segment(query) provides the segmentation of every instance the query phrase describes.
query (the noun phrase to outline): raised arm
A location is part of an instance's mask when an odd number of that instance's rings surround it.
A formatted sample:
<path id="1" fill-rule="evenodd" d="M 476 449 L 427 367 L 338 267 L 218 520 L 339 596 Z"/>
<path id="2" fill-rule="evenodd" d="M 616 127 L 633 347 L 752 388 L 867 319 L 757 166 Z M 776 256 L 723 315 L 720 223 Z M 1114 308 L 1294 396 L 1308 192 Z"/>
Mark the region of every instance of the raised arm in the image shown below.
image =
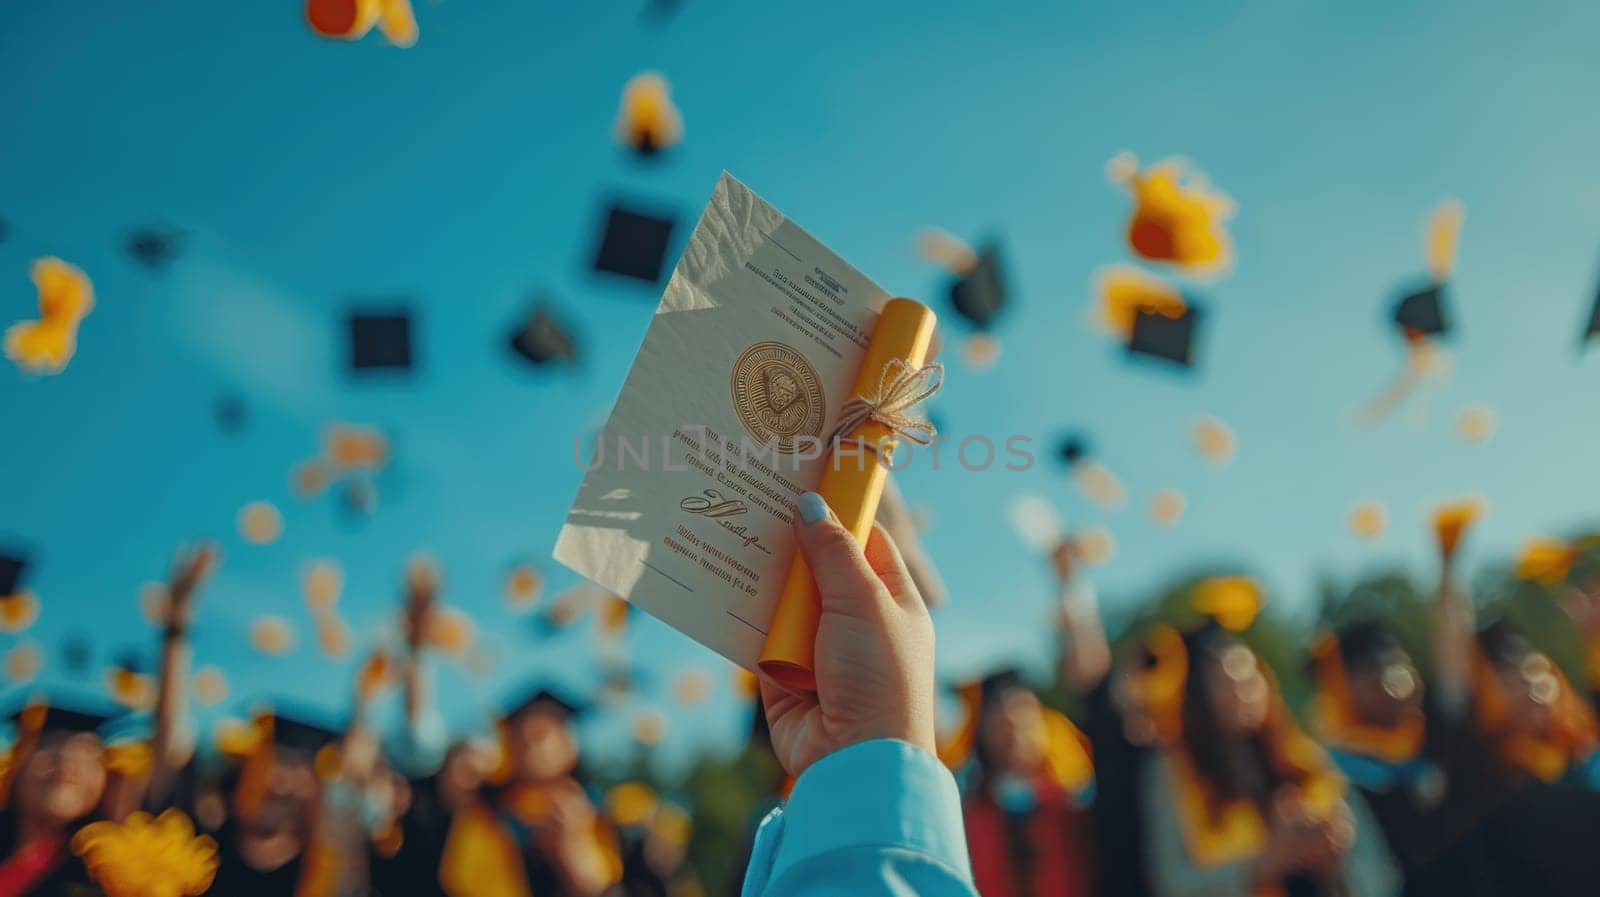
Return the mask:
<path id="1" fill-rule="evenodd" d="M 1058 604 L 1057 611 L 1060 640 L 1060 676 L 1062 684 L 1073 693 L 1082 694 L 1092 690 L 1108 675 L 1112 664 L 1111 651 L 1099 612 L 1097 597 L 1092 585 L 1078 577 L 1071 540 L 1064 540 L 1051 555 L 1058 588 Z"/>
<path id="2" fill-rule="evenodd" d="M 149 787 L 148 799 L 162 805 L 170 802 L 172 788 L 178 771 L 185 763 L 192 745 L 182 743 L 180 735 L 185 707 L 185 688 L 189 674 L 190 654 L 188 631 L 192 619 L 194 596 L 216 562 L 218 553 L 213 545 L 204 544 L 190 552 L 180 555 L 175 563 L 167 588 L 152 741 L 153 762 Z"/>
<path id="3" fill-rule="evenodd" d="M 407 567 L 401 613 L 403 648 L 392 658 L 402 693 L 403 714 L 397 736 L 388 739 L 391 756 L 397 768 L 408 778 L 419 778 L 434 772 L 443 761 L 448 745 L 448 734 L 441 715 L 431 702 L 422 663 L 431 618 L 436 606 L 439 583 L 437 568 L 427 559 L 418 558 Z"/>
<path id="4" fill-rule="evenodd" d="M 1471 603 L 1464 590 L 1458 584 L 1453 569 L 1454 551 L 1442 554 L 1438 593 L 1433 608 L 1433 644 L 1436 668 L 1436 691 L 1441 708 L 1452 716 L 1463 712 L 1470 697 L 1476 634 L 1475 614 Z"/>

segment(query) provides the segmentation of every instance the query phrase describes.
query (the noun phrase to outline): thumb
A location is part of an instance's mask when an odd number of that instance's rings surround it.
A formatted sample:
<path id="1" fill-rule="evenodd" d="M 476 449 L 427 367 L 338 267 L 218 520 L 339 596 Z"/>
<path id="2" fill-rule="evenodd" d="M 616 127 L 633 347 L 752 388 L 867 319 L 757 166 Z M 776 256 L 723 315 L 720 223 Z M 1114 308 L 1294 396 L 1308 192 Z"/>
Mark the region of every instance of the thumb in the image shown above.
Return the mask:
<path id="1" fill-rule="evenodd" d="M 811 571 L 817 587 L 821 606 L 824 611 L 849 612 L 881 594 L 883 587 L 866 558 L 862 547 L 855 538 L 838 520 L 821 496 L 813 492 L 806 492 L 797 502 L 800 514 L 797 536 L 801 553 Z"/>

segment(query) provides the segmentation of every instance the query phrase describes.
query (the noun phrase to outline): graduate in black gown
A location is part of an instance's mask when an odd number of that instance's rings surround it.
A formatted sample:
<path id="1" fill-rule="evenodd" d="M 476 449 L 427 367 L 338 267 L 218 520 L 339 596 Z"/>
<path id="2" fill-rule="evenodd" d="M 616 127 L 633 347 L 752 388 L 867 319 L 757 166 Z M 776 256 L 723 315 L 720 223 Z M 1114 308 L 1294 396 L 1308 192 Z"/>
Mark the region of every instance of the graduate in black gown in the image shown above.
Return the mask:
<path id="1" fill-rule="evenodd" d="M 1112 654 L 1093 590 L 1077 574 L 1071 542 L 1058 546 L 1052 560 L 1060 591 L 1059 607 L 1061 683 L 1068 691 L 1081 697 L 1080 728 L 1090 741 L 1094 770 L 1094 799 L 1091 803 L 1096 891 L 1105 897 L 1143 897 L 1150 892 L 1144 873 L 1141 804 L 1141 770 L 1156 737 L 1155 729 L 1132 698 L 1127 675 L 1114 669 Z"/>
<path id="2" fill-rule="evenodd" d="M 1321 638 L 1313 649 L 1313 675 L 1317 691 L 1313 714 L 1313 731 L 1377 822 L 1392 855 L 1401 869 L 1406 897 L 1498 895 L 1517 879 L 1489 838 L 1493 820 L 1513 793 L 1513 784 L 1475 728 L 1468 707 L 1451 707 L 1430 693 L 1409 653 L 1381 620 L 1368 619 L 1352 622 Z"/>
<path id="3" fill-rule="evenodd" d="M 1518 789 L 1487 835 L 1517 873 L 1517 894 L 1571 897 L 1600 894 L 1600 792 L 1596 788 L 1596 744 L 1600 737 L 1594 713 L 1555 663 L 1508 622 L 1500 619 L 1479 633 L 1474 680 L 1475 716 L 1481 737 L 1488 740 L 1504 768 L 1513 776 Z"/>
<path id="4" fill-rule="evenodd" d="M 371 860 L 371 882 L 374 896 L 413 895 L 420 897 L 441 897 L 446 894 L 440 876 L 446 838 L 457 813 L 478 801 L 488 768 L 484 752 L 465 740 L 446 748 L 447 735 L 431 696 L 431 686 L 422 663 L 426 637 L 439 586 L 437 572 L 427 562 L 414 562 L 407 571 L 401 615 L 405 652 L 395 660 L 402 690 L 402 731 L 391 749 L 397 770 L 404 778 L 405 804 L 399 818 L 375 834 Z"/>
<path id="5" fill-rule="evenodd" d="M 338 736 L 332 727 L 279 712 L 257 714 L 254 722 L 259 740 L 226 785 L 229 819 L 216 834 L 219 865 L 212 888 L 206 893 L 222 897 L 334 897 L 351 861 L 328 849 L 319 838 L 318 820 L 323 784 L 318 768 L 318 754 L 333 745 Z"/>
<path id="6" fill-rule="evenodd" d="M 446 838 L 457 814 L 480 800 L 486 771 L 481 749 L 469 742 L 459 742 L 449 749 L 442 764 L 432 774 L 409 779 L 409 804 L 399 821 L 400 845 L 390 856 L 374 856 L 372 882 L 375 897 L 410 895 L 417 897 L 443 897 L 447 893 L 439 879 Z"/>
<path id="7" fill-rule="evenodd" d="M 72 848 L 73 836 L 82 826 L 95 819 L 106 791 L 108 778 L 100 730 L 115 712 L 88 701 L 31 702 L 11 715 L 16 732 L 0 786 L 0 897 L 60 897 L 94 892 L 83 864 Z"/>
<path id="8" fill-rule="evenodd" d="M 687 850 L 693 828 L 690 814 L 680 806 L 664 800 L 644 782 L 626 782 L 610 788 L 605 797 L 605 812 L 620 841 L 622 866 L 620 881 L 606 897 L 674 897 L 681 894 L 704 894 L 703 889 L 687 867 Z"/>
<path id="9" fill-rule="evenodd" d="M 483 797 L 454 815 L 441 860 L 440 881 L 449 897 L 600 897 L 620 881 L 622 865 L 616 836 L 590 799 L 581 773 L 574 719 L 584 706 L 551 687 L 538 687 L 525 697 L 512 703 L 500 721 L 503 764 L 493 774 Z"/>

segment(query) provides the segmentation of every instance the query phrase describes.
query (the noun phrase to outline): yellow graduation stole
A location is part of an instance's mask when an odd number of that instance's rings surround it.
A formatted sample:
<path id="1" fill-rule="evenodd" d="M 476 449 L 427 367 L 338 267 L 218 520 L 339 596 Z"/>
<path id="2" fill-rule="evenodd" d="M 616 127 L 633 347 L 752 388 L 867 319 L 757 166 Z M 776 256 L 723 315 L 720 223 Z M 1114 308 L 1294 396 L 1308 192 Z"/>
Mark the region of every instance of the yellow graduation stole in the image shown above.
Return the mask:
<path id="1" fill-rule="evenodd" d="M 531 897 L 520 849 L 492 809 L 482 802 L 476 802 L 456 814 L 447 836 L 439 872 L 440 883 L 446 893 L 456 897 Z"/>
<path id="2" fill-rule="evenodd" d="M 1376 726 L 1359 720 L 1352 709 L 1347 680 L 1336 638 L 1328 635 L 1313 648 L 1314 674 L 1317 690 L 1312 710 L 1313 729 L 1322 743 L 1349 753 L 1395 763 L 1409 762 L 1420 753 L 1425 737 L 1425 721 L 1419 716 L 1392 727 Z"/>
<path id="3" fill-rule="evenodd" d="M 478 800 L 457 814 L 446 837 L 439 873 L 441 886 L 452 897 L 544 897 L 530 894 L 521 846 L 492 807 Z M 549 798 L 536 787 L 516 788 L 510 796 L 511 811 L 523 822 L 532 825 L 546 818 L 550 810 Z M 606 864 L 608 877 L 613 882 L 620 880 L 622 868 L 620 849 L 615 836 L 600 814 L 596 814 L 592 839 Z"/>

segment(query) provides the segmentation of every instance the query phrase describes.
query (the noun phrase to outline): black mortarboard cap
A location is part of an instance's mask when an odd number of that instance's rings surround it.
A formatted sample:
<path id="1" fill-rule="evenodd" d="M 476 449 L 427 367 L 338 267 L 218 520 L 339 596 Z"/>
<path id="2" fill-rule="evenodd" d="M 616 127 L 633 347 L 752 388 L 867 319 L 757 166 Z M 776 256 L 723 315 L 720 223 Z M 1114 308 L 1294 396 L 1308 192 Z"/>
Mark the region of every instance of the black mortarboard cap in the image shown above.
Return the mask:
<path id="1" fill-rule="evenodd" d="M 1479 645 L 1490 662 L 1497 666 L 1518 666 L 1536 649 L 1510 620 L 1499 619 L 1482 629 L 1478 635 Z"/>
<path id="2" fill-rule="evenodd" d="M 505 707 L 503 717 L 509 719 L 535 709 L 551 709 L 566 718 L 575 718 L 583 715 L 587 709 L 587 705 L 558 688 L 546 685 L 536 687 L 531 691 L 523 693 Z"/>
<path id="3" fill-rule="evenodd" d="M 61 647 L 64 666 L 69 672 L 80 675 L 88 670 L 92 657 L 93 651 L 92 646 L 87 636 L 82 633 L 76 633 L 65 637 Z"/>
<path id="4" fill-rule="evenodd" d="M 993 706 L 993 702 L 1006 693 L 1016 689 L 1027 689 L 1026 685 L 1017 669 L 1002 669 L 986 675 L 980 682 L 980 693 L 982 702 L 986 706 Z"/>
<path id="5" fill-rule="evenodd" d="M 1007 298 L 1007 288 L 996 246 L 987 246 L 978 254 L 977 263 L 972 271 L 952 283 L 950 290 L 951 302 L 957 313 L 976 327 L 985 328 L 1004 309 Z"/>
<path id="6" fill-rule="evenodd" d="M 1058 448 L 1059 457 L 1069 466 L 1075 464 L 1088 456 L 1089 452 L 1088 444 L 1085 438 L 1077 434 L 1073 434 L 1062 438 Z"/>
<path id="7" fill-rule="evenodd" d="M 664 217 L 613 202 L 606 212 L 606 219 L 593 264 L 595 270 L 655 284 L 660 282 L 668 248 L 676 223 L 674 217 Z"/>
<path id="8" fill-rule="evenodd" d="M 1406 657 L 1407 653 L 1389 626 L 1381 620 L 1365 619 L 1341 626 L 1335 634 L 1341 661 L 1346 669 L 1354 669 L 1364 667 L 1381 667 Z"/>
<path id="9" fill-rule="evenodd" d="M 116 708 L 99 702 L 59 699 L 43 702 L 43 718 L 38 728 L 39 732 L 84 733 L 96 733 L 108 722 L 122 713 Z M 36 713 L 42 702 L 30 701 L 7 716 L 9 720 L 20 725 L 23 717 L 31 711 Z"/>
<path id="10" fill-rule="evenodd" d="M 1585 344 L 1596 335 L 1600 333 L 1600 289 L 1597 289 L 1595 299 L 1580 344 Z"/>
<path id="11" fill-rule="evenodd" d="M 301 711 L 287 711 L 280 709 L 272 712 L 272 740 L 276 747 L 313 754 L 340 738 L 340 733 L 334 725 L 311 714 Z"/>
<path id="12" fill-rule="evenodd" d="M 350 344 L 349 367 L 357 371 L 380 370 L 409 370 L 412 365 L 412 317 L 408 310 L 399 309 L 381 312 L 352 312 L 349 317 L 349 334 Z"/>
<path id="13" fill-rule="evenodd" d="M 127 648 L 120 651 L 116 654 L 114 664 L 116 668 L 136 673 L 145 672 L 146 664 L 140 652 L 136 649 Z"/>
<path id="14" fill-rule="evenodd" d="M 1440 335 L 1448 332 L 1449 324 L 1444 312 L 1443 301 L 1443 284 L 1433 283 L 1426 287 L 1404 295 L 1394 307 L 1393 320 L 1404 330 L 1424 335 Z"/>
<path id="15" fill-rule="evenodd" d="M 22 576 L 27 566 L 27 559 L 20 555 L 3 550 L 0 554 L 0 597 L 9 596 L 16 593 L 21 583 Z"/>
<path id="16" fill-rule="evenodd" d="M 647 20 L 652 19 L 657 22 L 664 23 L 675 15 L 683 0 L 648 0 L 642 14 Z"/>
<path id="17" fill-rule="evenodd" d="M 1159 312 L 1142 309 L 1138 311 L 1127 345 L 1128 354 L 1149 356 L 1189 367 L 1194 363 L 1193 350 L 1201 311 L 1192 304 L 1175 318 Z"/>
<path id="18" fill-rule="evenodd" d="M 181 231 L 170 228 L 157 227 L 135 229 L 129 233 L 125 245 L 130 256 L 143 267 L 153 271 L 164 271 L 180 254 L 183 235 Z"/>
<path id="19" fill-rule="evenodd" d="M 572 336 L 547 305 L 542 302 L 536 305 L 528 319 L 511 334 L 510 347 L 520 357 L 535 365 L 542 366 L 553 361 L 573 361 L 576 357 L 576 345 Z"/>
<path id="20" fill-rule="evenodd" d="M 246 423 L 248 415 L 248 409 L 242 397 L 230 395 L 221 397 L 216 400 L 213 408 L 216 425 L 223 433 L 231 435 L 237 433 L 243 429 Z"/>

